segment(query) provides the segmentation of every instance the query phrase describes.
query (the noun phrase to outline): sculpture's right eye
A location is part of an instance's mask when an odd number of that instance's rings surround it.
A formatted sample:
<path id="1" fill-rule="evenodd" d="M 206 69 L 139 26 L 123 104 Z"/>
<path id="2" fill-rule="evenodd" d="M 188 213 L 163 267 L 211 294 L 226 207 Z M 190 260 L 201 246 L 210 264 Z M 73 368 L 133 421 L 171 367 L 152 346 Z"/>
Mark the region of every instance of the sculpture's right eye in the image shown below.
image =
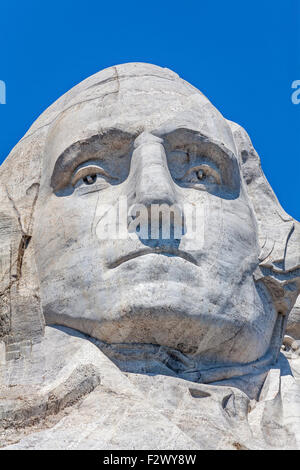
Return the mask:
<path id="1" fill-rule="evenodd" d="M 91 174 L 93 175 L 88 175 L 84 177 L 83 178 L 83 182 L 87 185 L 89 185 L 94 184 L 97 179 L 97 175 L 95 174 Z"/>
<path id="2" fill-rule="evenodd" d="M 97 165 L 93 164 L 86 164 L 86 165 L 79 167 L 75 172 L 72 178 L 71 182 L 72 186 L 79 184 L 90 185 L 94 184 L 98 179 L 102 179 L 103 182 L 108 181 L 115 180 L 115 178 L 104 170 L 104 169 Z"/>

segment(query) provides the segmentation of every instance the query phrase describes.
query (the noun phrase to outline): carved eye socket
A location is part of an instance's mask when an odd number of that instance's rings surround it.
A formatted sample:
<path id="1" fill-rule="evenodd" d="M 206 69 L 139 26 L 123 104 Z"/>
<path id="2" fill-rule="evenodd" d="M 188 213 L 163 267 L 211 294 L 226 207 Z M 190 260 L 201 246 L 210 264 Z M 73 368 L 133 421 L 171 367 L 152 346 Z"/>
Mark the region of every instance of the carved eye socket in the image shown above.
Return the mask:
<path id="1" fill-rule="evenodd" d="M 83 178 L 83 182 L 87 185 L 89 185 L 94 184 L 97 178 L 97 175 L 95 174 L 91 174 L 93 175 L 88 175 L 84 177 Z"/>

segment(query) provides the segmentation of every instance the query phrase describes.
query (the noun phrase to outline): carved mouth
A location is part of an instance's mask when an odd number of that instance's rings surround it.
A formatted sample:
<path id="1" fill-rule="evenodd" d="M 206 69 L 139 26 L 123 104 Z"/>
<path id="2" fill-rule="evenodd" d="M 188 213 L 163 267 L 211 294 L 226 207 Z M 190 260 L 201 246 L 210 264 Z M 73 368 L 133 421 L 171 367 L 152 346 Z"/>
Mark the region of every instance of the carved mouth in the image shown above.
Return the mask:
<path id="1" fill-rule="evenodd" d="M 151 248 L 147 247 L 147 248 L 125 255 L 117 260 L 109 264 L 107 268 L 111 269 L 115 268 L 128 261 L 148 254 L 153 254 L 171 257 L 178 257 L 183 259 L 197 266 L 198 265 L 197 261 L 193 256 L 186 252 L 175 248 L 167 247 L 169 248 L 159 247 Z"/>

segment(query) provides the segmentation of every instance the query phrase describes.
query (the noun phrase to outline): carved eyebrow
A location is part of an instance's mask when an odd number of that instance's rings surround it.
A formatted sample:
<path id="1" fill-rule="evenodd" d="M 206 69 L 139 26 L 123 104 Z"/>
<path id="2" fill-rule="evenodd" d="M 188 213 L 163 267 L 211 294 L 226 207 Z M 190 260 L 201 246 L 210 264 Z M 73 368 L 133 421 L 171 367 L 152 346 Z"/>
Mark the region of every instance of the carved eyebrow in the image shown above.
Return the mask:
<path id="1" fill-rule="evenodd" d="M 200 145 L 205 143 L 209 144 L 217 150 L 223 153 L 230 158 L 235 157 L 233 152 L 228 148 L 221 142 L 201 133 L 200 131 L 194 129 L 187 126 L 178 126 L 178 124 L 173 122 L 167 122 L 159 128 L 153 131 L 152 130 L 152 134 L 163 139 L 171 144 L 175 142 L 188 143 L 186 142 L 192 143 L 196 145 Z"/>
<path id="2" fill-rule="evenodd" d="M 218 160 L 224 159 L 227 160 L 236 160 L 235 156 L 231 150 L 230 150 L 222 143 L 214 140 L 195 131 L 184 128 L 185 129 L 180 128 L 168 134 L 164 137 L 170 144 L 172 150 L 179 149 L 183 149 L 187 146 L 192 145 L 196 151 L 205 152 L 213 159 Z"/>
<path id="3" fill-rule="evenodd" d="M 104 133 L 91 136 L 90 138 L 80 141 L 75 142 L 65 149 L 57 159 L 54 168 L 51 179 L 51 186 L 55 191 L 60 190 L 68 185 L 72 174 L 79 165 L 88 161 L 102 160 L 107 157 L 112 158 L 117 158 L 126 154 L 130 149 L 136 136 L 116 129 L 110 129 Z"/>
<path id="4" fill-rule="evenodd" d="M 198 156 L 202 155 L 216 164 L 221 173 L 223 182 L 228 185 L 228 187 L 234 190 L 239 190 L 240 184 L 240 173 L 238 161 L 234 153 L 221 142 L 204 135 L 197 131 L 185 127 L 183 128 L 178 127 L 175 129 L 170 129 L 169 132 L 157 131 L 154 134 L 164 139 L 169 148 L 169 151 L 180 150 L 186 150 L 192 147 Z"/>

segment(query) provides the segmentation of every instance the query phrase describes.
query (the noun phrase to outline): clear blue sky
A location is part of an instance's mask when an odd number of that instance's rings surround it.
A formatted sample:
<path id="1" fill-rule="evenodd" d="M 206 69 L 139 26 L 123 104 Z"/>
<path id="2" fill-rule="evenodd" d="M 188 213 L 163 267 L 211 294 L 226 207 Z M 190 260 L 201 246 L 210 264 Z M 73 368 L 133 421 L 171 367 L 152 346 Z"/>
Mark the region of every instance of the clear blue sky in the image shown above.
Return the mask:
<path id="1" fill-rule="evenodd" d="M 7 87 L 7 105 L 0 105 L 0 164 L 9 152 L 43 110 L 71 87 L 90 75 L 106 67 L 120 63 L 137 61 L 148 62 L 171 68 L 202 91 L 225 116 L 245 127 L 261 157 L 264 171 L 285 210 L 300 221 L 299 153 L 300 145 L 300 106 L 291 103 L 291 82 L 300 78 L 300 11 L 299 0 L 287 0 L 283 2 L 264 0 L 240 1 L 235 0 L 155 1 L 147 2 L 137 1 L 63 0 L 50 2 L 3 0 L 0 7 L 0 80 L 5 80 Z"/>

